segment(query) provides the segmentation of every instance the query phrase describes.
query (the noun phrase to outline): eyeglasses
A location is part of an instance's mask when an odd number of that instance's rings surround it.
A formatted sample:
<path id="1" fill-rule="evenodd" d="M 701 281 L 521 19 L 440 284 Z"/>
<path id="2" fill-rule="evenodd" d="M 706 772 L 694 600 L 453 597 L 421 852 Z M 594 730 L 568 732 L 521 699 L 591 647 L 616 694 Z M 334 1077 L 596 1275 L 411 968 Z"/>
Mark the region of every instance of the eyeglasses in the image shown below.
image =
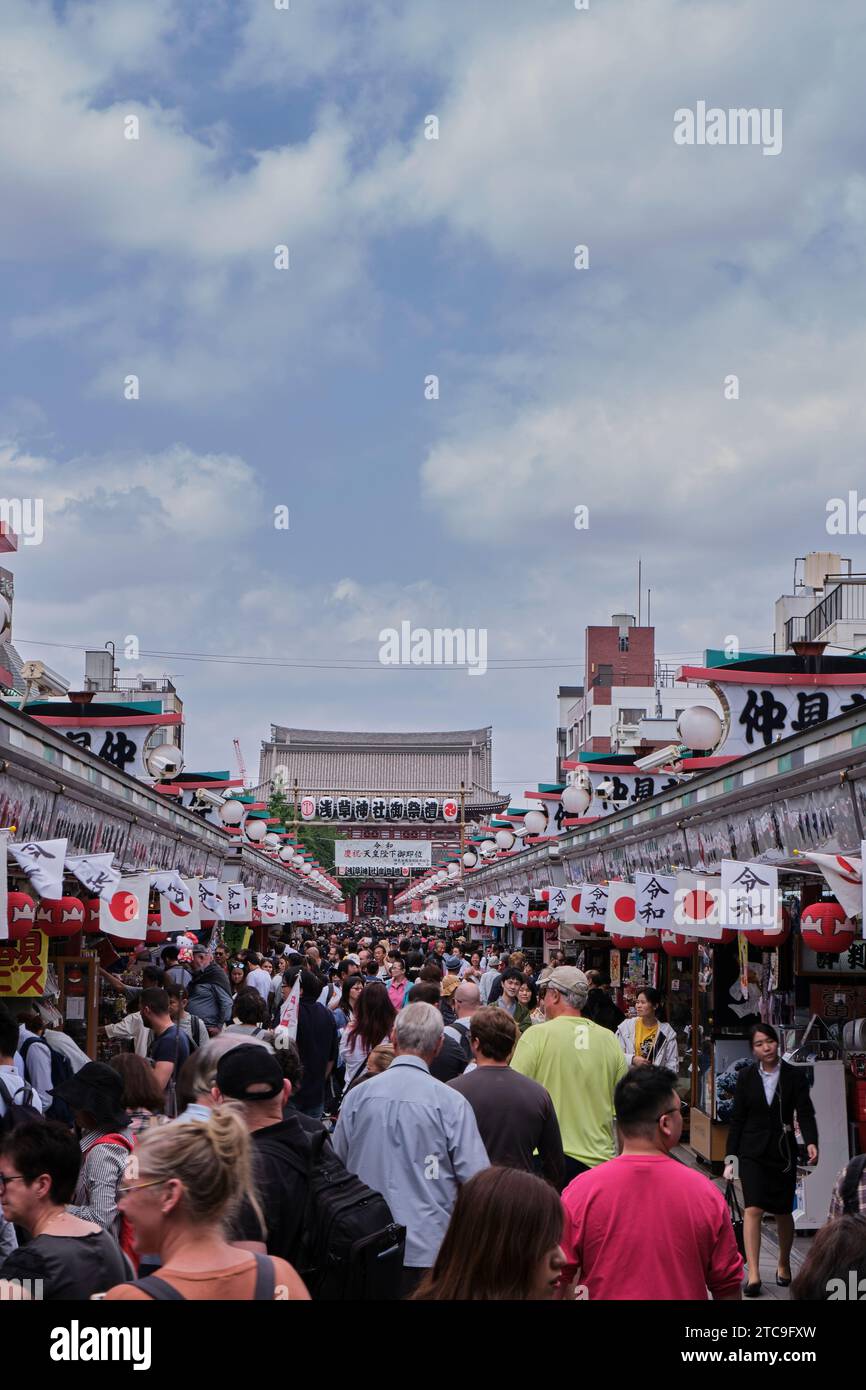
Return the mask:
<path id="1" fill-rule="evenodd" d="M 124 1184 L 118 1185 L 117 1190 L 118 1195 L 124 1197 L 134 1192 L 141 1190 L 145 1188 L 163 1184 L 169 1179 L 162 1179 L 160 1180 L 150 1180 L 133 1184 Z"/>
<path id="2" fill-rule="evenodd" d="M 0 1192 L 4 1191 L 6 1187 L 10 1182 L 19 1181 L 26 1181 L 25 1177 L 21 1175 L 7 1175 L 0 1172 Z"/>

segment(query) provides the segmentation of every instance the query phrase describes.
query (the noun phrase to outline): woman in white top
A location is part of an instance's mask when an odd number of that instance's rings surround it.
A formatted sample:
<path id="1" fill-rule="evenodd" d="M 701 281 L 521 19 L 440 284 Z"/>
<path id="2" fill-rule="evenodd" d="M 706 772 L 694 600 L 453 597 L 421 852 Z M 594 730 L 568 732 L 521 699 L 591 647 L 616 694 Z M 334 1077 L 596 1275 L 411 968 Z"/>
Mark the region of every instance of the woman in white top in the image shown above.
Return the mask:
<path id="1" fill-rule="evenodd" d="M 364 985 L 355 1005 L 354 1013 L 340 1038 L 339 1063 L 345 1066 L 345 1081 L 347 1086 L 357 1072 L 363 1068 L 371 1051 L 383 1042 L 389 1041 L 396 1017 L 396 1011 L 389 997 L 386 987 L 380 981 L 368 981 Z"/>
<path id="2" fill-rule="evenodd" d="M 676 1036 L 672 1027 L 658 1018 L 657 1011 L 661 1003 L 661 994 L 652 987 L 644 987 L 639 991 L 636 1001 L 636 1017 L 627 1019 L 616 1029 L 616 1037 L 624 1053 L 628 1065 L 652 1065 L 666 1068 L 677 1074 L 679 1070 L 679 1060 Z"/>

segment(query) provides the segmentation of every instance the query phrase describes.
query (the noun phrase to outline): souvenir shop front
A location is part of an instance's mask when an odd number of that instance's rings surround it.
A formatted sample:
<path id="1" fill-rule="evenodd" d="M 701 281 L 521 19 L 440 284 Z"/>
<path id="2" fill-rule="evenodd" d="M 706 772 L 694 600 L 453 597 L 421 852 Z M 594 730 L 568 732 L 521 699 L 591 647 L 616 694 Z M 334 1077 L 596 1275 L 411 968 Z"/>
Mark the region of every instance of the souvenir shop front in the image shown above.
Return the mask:
<path id="1" fill-rule="evenodd" d="M 163 915 L 195 941 L 216 928 L 200 895 L 202 882 L 246 890 L 247 912 L 218 930 L 263 947 L 270 931 L 253 905 L 257 893 L 298 892 L 296 876 L 252 847 L 235 842 L 225 831 L 165 797 L 7 705 L 0 705 L 0 912 L 7 930 L 0 942 L 0 997 L 15 1014 L 35 1007 L 47 1027 L 67 1032 L 88 1056 L 97 1060 L 111 1051 L 100 1029 L 121 1017 L 126 1008 L 124 994 L 109 985 L 100 970 L 119 971 L 138 945 L 167 943 Z M 109 898 L 100 895 L 100 874 L 109 871 L 122 874 Z M 190 911 L 188 924 L 177 914 L 181 883 Z M 139 909 L 140 931 L 129 931 L 133 909 Z"/>

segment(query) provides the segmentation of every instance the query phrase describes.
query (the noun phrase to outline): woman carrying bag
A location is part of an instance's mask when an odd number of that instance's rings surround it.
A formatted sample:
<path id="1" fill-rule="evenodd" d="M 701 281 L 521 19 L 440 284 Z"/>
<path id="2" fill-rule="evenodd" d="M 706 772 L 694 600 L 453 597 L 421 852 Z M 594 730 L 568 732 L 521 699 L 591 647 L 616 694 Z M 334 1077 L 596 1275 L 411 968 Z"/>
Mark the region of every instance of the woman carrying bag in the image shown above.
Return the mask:
<path id="1" fill-rule="evenodd" d="M 790 1256 L 794 1233 L 793 1211 L 797 1174 L 797 1155 L 793 1132 L 795 1116 L 806 1144 L 810 1164 L 818 1162 L 818 1132 L 805 1071 L 780 1060 L 778 1034 L 769 1024 L 756 1024 L 749 1033 L 755 1065 L 743 1068 L 738 1076 L 728 1137 L 728 1156 L 738 1161 L 727 1165 L 724 1176 L 729 1180 L 739 1175 L 743 1191 L 745 1248 L 749 1280 L 743 1291 L 745 1297 L 757 1297 L 761 1292 L 760 1267 L 761 1223 L 765 1212 L 776 1216 L 779 1251 L 776 1284 L 785 1287 L 791 1283 Z"/>

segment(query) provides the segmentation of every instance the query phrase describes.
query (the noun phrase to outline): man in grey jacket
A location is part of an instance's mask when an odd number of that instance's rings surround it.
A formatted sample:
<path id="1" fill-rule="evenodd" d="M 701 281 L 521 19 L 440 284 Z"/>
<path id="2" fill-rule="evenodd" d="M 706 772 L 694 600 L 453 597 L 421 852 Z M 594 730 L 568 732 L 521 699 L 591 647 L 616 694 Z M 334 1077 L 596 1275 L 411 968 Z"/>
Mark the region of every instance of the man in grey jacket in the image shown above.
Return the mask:
<path id="1" fill-rule="evenodd" d="M 214 963 L 212 953 L 202 944 L 193 948 L 191 961 L 192 979 L 188 987 L 188 1013 L 203 1020 L 211 1037 L 217 1035 L 232 1017 L 232 999 L 228 979 L 224 971 Z"/>

